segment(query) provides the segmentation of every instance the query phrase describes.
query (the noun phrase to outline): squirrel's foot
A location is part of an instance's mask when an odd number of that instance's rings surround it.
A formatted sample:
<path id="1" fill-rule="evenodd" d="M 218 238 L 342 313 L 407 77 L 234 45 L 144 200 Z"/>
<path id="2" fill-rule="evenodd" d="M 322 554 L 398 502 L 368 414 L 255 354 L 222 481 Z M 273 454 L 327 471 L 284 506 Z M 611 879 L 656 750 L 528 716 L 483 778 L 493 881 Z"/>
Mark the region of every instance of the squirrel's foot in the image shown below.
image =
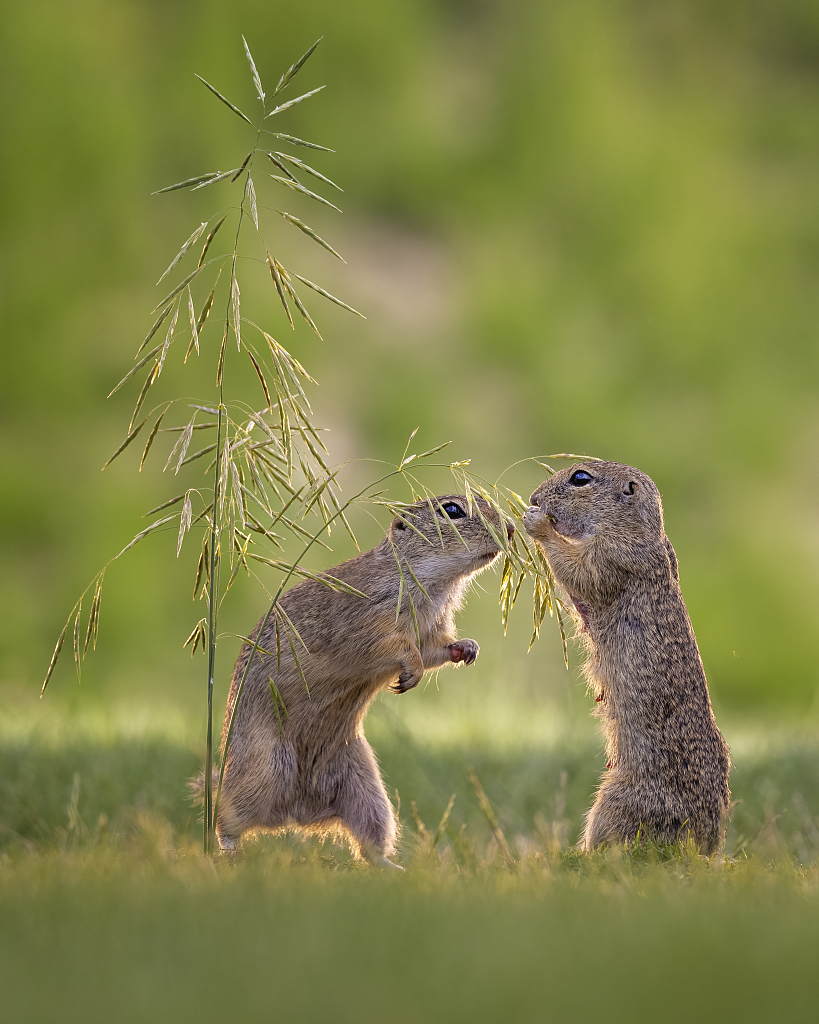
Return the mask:
<path id="1" fill-rule="evenodd" d="M 372 867 L 380 869 L 391 869 L 403 872 L 405 869 L 400 865 L 391 860 L 376 847 L 365 843 L 360 850 L 360 854 L 363 861 Z"/>
<path id="2" fill-rule="evenodd" d="M 397 870 L 402 872 L 406 870 L 400 865 L 391 860 L 386 857 L 382 857 L 379 861 L 371 861 L 372 865 L 382 869 L 387 868 Z"/>
<path id="3" fill-rule="evenodd" d="M 463 639 L 448 645 L 451 661 L 455 663 L 463 662 L 466 666 L 473 664 L 479 653 L 479 645 L 475 640 L 469 639 Z"/>
<path id="4" fill-rule="evenodd" d="M 404 693 L 418 685 L 423 675 L 423 671 L 404 670 L 400 674 L 396 682 L 391 686 L 391 690 L 398 694 Z"/>

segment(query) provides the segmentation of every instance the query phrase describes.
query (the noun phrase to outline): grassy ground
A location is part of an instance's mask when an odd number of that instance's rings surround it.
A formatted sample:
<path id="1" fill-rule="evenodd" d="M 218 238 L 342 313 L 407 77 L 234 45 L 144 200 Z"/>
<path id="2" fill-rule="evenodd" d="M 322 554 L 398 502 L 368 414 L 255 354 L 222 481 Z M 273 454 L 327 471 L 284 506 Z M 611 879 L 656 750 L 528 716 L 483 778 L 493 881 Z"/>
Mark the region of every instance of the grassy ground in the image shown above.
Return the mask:
<path id="1" fill-rule="evenodd" d="M 56 703 L 44 711 L 21 702 L 4 707 L 0 761 L 0 986 L 7 1021 L 202 1021 L 238 1011 L 255 1019 L 415 1020 L 567 1020 L 599 1015 L 619 1021 L 649 1014 L 667 1020 L 813 1020 L 819 989 L 815 960 L 819 929 L 819 753 L 815 731 L 761 722 L 722 722 L 734 754 L 734 817 L 723 858 L 706 861 L 688 850 L 634 849 L 582 856 L 571 850 L 601 765 L 599 743 L 586 716 L 541 707 L 535 716 L 489 692 L 479 708 L 447 710 L 453 688 L 410 702 L 380 701 L 371 716 L 368 734 L 379 752 L 388 784 L 400 796 L 405 874 L 380 873 L 355 865 L 341 848 L 273 836 L 248 841 L 240 864 L 210 863 L 199 856 L 197 812 L 186 801 L 185 782 L 200 762 L 195 722 L 178 707 L 117 706 L 69 712 Z M 498 817 L 495 833 L 469 777 L 473 770 Z M 453 792 L 456 798 L 444 829 L 437 827 Z M 493 700 L 506 716 L 493 715 Z"/>

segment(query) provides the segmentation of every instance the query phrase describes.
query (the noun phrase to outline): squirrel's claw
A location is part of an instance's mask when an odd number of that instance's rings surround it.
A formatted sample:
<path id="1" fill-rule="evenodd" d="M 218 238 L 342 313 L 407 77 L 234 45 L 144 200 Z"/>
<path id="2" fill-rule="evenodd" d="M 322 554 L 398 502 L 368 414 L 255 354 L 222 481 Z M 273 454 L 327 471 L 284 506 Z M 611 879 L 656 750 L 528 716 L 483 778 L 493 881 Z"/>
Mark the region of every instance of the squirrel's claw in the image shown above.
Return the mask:
<path id="1" fill-rule="evenodd" d="M 397 680 L 391 687 L 392 691 L 399 694 L 406 692 L 418 685 L 424 672 L 419 673 L 407 670 L 402 671 Z"/>
<path id="2" fill-rule="evenodd" d="M 470 665 L 474 663 L 479 653 L 479 646 L 477 642 L 471 639 L 464 639 L 448 645 L 451 661 L 456 663 L 462 662 L 466 665 Z"/>

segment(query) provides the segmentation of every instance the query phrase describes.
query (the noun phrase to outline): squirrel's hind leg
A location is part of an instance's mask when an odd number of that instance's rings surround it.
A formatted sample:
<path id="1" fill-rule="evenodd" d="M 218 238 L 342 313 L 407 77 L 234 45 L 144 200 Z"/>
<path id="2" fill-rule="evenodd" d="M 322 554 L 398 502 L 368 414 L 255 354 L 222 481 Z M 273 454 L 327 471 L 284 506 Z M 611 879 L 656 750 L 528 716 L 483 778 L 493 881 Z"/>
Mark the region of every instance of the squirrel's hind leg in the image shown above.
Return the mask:
<path id="1" fill-rule="evenodd" d="M 350 836 L 356 854 L 376 867 L 400 867 L 388 859 L 395 851 L 398 828 L 397 820 L 382 781 L 373 750 L 362 736 L 349 743 L 339 755 L 339 760 L 334 767 L 342 779 L 335 802 L 335 812 Z"/>
<path id="2" fill-rule="evenodd" d="M 255 828 L 276 829 L 284 825 L 287 818 L 286 810 L 294 789 L 296 774 L 295 756 L 289 746 L 274 742 L 266 748 L 259 744 L 249 750 L 240 750 L 228 760 L 219 801 L 216 835 L 222 852 L 230 853 L 235 852 L 244 833 Z"/>
<path id="3" fill-rule="evenodd" d="M 641 832 L 642 818 L 638 808 L 634 806 L 633 795 L 627 787 L 622 787 L 607 781 L 601 787 L 592 806 L 586 816 L 584 829 L 579 844 L 580 848 L 588 851 L 605 843 L 620 843 L 634 839 Z"/>

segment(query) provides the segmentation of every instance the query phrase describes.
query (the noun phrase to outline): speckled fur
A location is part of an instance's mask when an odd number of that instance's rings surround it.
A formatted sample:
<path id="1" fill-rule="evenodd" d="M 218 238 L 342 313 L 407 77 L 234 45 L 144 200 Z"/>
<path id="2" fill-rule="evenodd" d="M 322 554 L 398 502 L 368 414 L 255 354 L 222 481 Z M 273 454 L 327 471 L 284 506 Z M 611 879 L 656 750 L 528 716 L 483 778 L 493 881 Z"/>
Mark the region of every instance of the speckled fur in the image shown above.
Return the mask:
<path id="1" fill-rule="evenodd" d="M 332 834 L 348 842 L 355 855 L 383 865 L 395 849 L 398 823 L 382 782 L 375 754 L 363 735 L 363 721 L 374 695 L 387 687 L 400 694 L 417 685 L 425 671 L 454 662 L 472 663 L 479 652 L 475 640 L 456 640 L 454 614 L 461 606 L 469 580 L 496 559 L 500 549 L 477 513 L 451 521 L 422 501 L 394 518 L 387 535 L 378 546 L 327 572 L 367 595 L 367 599 L 334 590 L 319 582 L 305 580 L 285 593 L 279 604 L 299 632 L 306 649 L 293 640 L 309 690 L 305 685 L 280 625 L 281 666 L 277 667 L 275 624 L 271 615 L 259 645 L 273 656 L 256 653 L 241 695 L 230 744 L 216 831 L 222 850 L 234 850 L 241 835 L 249 829 L 281 829 L 294 826 L 306 832 Z M 223 745 L 235 697 L 252 648 L 245 643 L 234 670 L 222 735 Z M 280 726 L 268 687 L 272 675 L 287 709 Z M 497 515 L 481 500 L 480 510 L 499 535 L 501 528 Z M 395 620 L 401 582 L 395 555 L 401 560 L 405 582 L 400 612 Z M 466 497 L 447 495 L 435 499 L 439 506 L 453 500 L 467 510 Z M 416 616 L 417 637 L 406 589 L 411 592 Z M 408 564 L 427 594 L 413 580 Z"/>
<path id="2" fill-rule="evenodd" d="M 586 850 L 607 842 L 633 839 L 639 832 L 665 843 L 692 837 L 706 855 L 715 852 L 723 841 L 729 802 L 729 752 L 714 719 L 701 658 L 680 589 L 677 558 L 664 530 L 661 497 L 652 479 L 635 468 L 612 462 L 578 463 L 553 475 L 534 492 L 524 519 L 525 528 L 542 547 L 556 580 L 572 606 L 579 634 L 589 651 L 585 669 L 605 737 L 608 763 L 593 805 L 587 815 L 581 844 Z M 571 475 L 580 468 L 594 478 L 583 487 L 570 484 Z"/>

